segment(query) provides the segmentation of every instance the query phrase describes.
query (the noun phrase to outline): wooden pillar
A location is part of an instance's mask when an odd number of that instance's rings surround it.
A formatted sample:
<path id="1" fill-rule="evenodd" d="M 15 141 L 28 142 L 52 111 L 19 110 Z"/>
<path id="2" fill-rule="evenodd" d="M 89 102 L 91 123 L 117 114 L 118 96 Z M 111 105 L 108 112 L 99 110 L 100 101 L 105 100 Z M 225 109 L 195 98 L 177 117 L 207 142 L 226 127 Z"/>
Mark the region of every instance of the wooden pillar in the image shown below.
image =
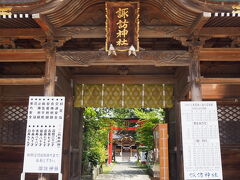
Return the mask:
<path id="1" fill-rule="evenodd" d="M 180 101 L 183 100 L 187 100 L 186 97 L 189 92 L 191 88 L 191 86 L 188 80 L 190 70 L 188 68 L 182 67 L 184 68 L 180 67 L 182 68 L 178 68 L 176 74 L 177 79 L 176 83 L 177 82 L 174 87 L 174 108 L 175 128 L 175 134 L 176 146 L 174 150 L 175 150 L 176 154 L 176 158 L 177 166 L 176 164 L 177 170 L 176 175 L 178 180 L 183 180 L 184 177 L 183 172 L 183 161 L 182 142 L 181 122 L 180 111 Z M 170 177 L 172 176 L 170 173 Z"/>
<path id="2" fill-rule="evenodd" d="M 47 96 L 54 96 L 55 94 L 55 86 L 56 68 L 56 56 L 55 47 L 51 41 L 47 41 L 47 42 L 43 44 L 43 47 L 45 51 L 46 55 L 45 73 L 45 79 L 47 80 L 45 84 L 44 85 L 44 95 Z M 49 174 L 39 174 L 38 176 L 38 180 L 49 180 L 50 178 Z"/>
<path id="3" fill-rule="evenodd" d="M 111 164 L 112 162 L 112 154 L 113 140 L 113 133 L 112 126 L 109 132 L 109 139 L 108 154 L 108 164 Z"/>
<path id="4" fill-rule="evenodd" d="M 164 117 L 167 117 L 166 122 L 168 123 L 169 141 L 169 178 L 172 180 L 176 180 L 177 178 L 177 161 L 176 142 L 176 133 L 177 133 L 176 129 L 176 125 L 177 121 L 176 120 L 175 111 L 174 107 L 170 109 L 166 109 L 166 114 L 168 115 Z"/>
<path id="5" fill-rule="evenodd" d="M 201 47 L 192 47 L 192 58 L 190 64 L 189 71 L 191 87 L 191 100 L 194 101 L 200 101 L 202 100 L 201 85 L 198 81 L 197 83 L 197 79 L 200 78 L 200 63 L 198 59 L 199 52 L 199 48 Z"/>
<path id="6" fill-rule="evenodd" d="M 177 100 L 175 102 L 175 109 L 176 125 L 176 150 L 177 158 L 176 156 L 177 162 L 177 179 L 179 180 L 183 180 L 184 176 L 183 159 L 182 140 L 181 122 L 180 111 L 180 102 L 181 101 Z"/>
<path id="7" fill-rule="evenodd" d="M 62 166 L 63 180 L 69 180 L 71 175 L 70 168 L 71 170 L 71 161 L 72 149 L 71 145 L 72 135 L 71 137 L 72 132 L 72 128 L 73 100 L 73 91 L 70 78 L 66 69 L 60 68 L 58 68 L 57 71 L 58 80 L 56 84 L 56 93 L 58 93 L 58 95 L 65 96 L 66 100 L 65 109 L 64 130 L 63 137 L 63 147 L 62 162 Z"/>
<path id="8" fill-rule="evenodd" d="M 73 97 L 67 97 L 66 104 L 66 108 L 65 112 L 66 114 L 64 124 L 64 129 L 63 146 L 63 164 L 62 162 L 63 168 L 62 166 L 63 172 L 63 180 L 69 180 L 70 178 L 70 168 L 71 154 L 70 150 L 71 142 L 71 135 L 72 117 L 72 113 L 73 101 Z"/>
<path id="9" fill-rule="evenodd" d="M 81 177 L 82 164 L 83 140 L 83 115 L 84 109 L 82 108 L 75 108 L 74 107 L 72 116 L 71 139 L 71 149 L 70 147 L 71 153 L 71 160 L 70 175 L 70 179 L 75 179 L 73 180 L 80 179 Z"/>
<path id="10" fill-rule="evenodd" d="M 181 122 L 180 105 L 180 101 L 183 100 L 189 100 L 185 97 L 189 90 L 191 91 L 191 100 L 194 101 L 202 101 L 201 84 L 196 80 L 201 77 L 200 72 L 200 63 L 198 59 L 199 52 L 200 46 L 197 41 L 197 43 L 193 42 L 191 49 L 192 57 L 190 62 L 189 71 L 189 78 L 187 81 L 186 77 L 187 77 L 184 73 L 183 75 L 178 77 L 178 80 L 175 89 L 175 107 L 176 127 L 176 138 L 177 150 L 176 148 L 177 156 L 177 172 L 178 176 L 177 179 L 182 180 L 184 179 L 184 173 L 183 158 L 182 139 Z M 188 80 L 190 84 L 187 83 Z"/>
<path id="11" fill-rule="evenodd" d="M 46 58 L 45 71 L 45 77 L 47 81 L 45 84 L 44 89 L 44 95 L 47 96 L 54 96 L 55 92 L 55 87 L 56 69 L 56 54 L 54 45 L 50 42 L 46 42 L 48 43 L 45 43 L 44 49 L 46 53 L 47 59 Z"/>

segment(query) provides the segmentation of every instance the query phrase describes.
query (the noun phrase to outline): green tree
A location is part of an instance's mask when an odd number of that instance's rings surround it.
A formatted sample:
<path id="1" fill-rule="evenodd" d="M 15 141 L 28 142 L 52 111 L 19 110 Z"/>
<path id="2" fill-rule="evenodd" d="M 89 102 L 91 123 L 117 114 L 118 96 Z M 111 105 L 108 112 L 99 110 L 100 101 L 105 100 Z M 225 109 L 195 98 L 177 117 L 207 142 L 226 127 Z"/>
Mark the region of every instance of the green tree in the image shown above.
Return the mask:
<path id="1" fill-rule="evenodd" d="M 114 123 L 111 119 L 106 117 L 105 115 L 106 111 L 102 110 L 103 109 L 86 108 L 84 112 L 84 134 L 83 143 L 84 147 L 83 160 L 91 162 L 94 165 L 104 163 L 107 158 L 107 147 L 106 149 L 108 142 L 108 134 L 110 125 Z"/>
<path id="2" fill-rule="evenodd" d="M 135 109 L 134 112 L 135 114 L 142 122 L 140 126 L 137 130 L 137 141 L 141 144 L 139 145 L 143 145 L 146 148 L 143 150 L 152 150 L 154 147 L 154 143 L 153 128 L 159 123 L 164 123 L 164 113 L 163 109 Z"/>

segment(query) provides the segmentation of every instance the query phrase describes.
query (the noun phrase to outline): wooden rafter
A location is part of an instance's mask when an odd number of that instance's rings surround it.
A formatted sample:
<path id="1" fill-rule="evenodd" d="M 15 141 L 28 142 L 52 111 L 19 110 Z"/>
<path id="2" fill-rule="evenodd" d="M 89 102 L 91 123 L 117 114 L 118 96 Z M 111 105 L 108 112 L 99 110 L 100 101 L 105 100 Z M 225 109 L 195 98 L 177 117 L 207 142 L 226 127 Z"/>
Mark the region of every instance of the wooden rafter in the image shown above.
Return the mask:
<path id="1" fill-rule="evenodd" d="M 54 27 L 53 26 L 47 18 L 47 17 L 41 14 L 37 13 L 38 14 L 33 14 L 32 17 L 35 21 L 42 29 L 46 34 L 48 36 L 54 35 L 55 31 Z"/>
<path id="2" fill-rule="evenodd" d="M 47 15 L 51 21 L 56 27 L 60 27 L 72 22 L 73 21 L 78 17 L 82 14 L 81 13 L 89 7 L 99 4 L 100 4 L 104 5 L 105 1 L 106 0 L 93 0 L 89 1 L 85 0 L 80 0 L 76 1 L 63 1 L 65 2 L 58 1 L 59 5 L 57 9 L 55 5 L 54 8 L 56 8 L 51 10 L 47 9 L 46 11 L 49 11 Z M 146 4 L 150 4 L 155 7 L 159 8 L 165 15 L 167 17 L 175 22 L 185 26 L 192 23 L 192 22 L 197 14 L 191 11 L 189 11 L 185 8 L 179 6 L 179 3 L 175 3 L 174 0 L 163 1 L 149 0 L 148 0 Z M 142 2 L 141 6 L 144 6 L 144 2 Z M 172 8 L 173 6 L 178 7 L 173 9 Z"/>
<path id="3" fill-rule="evenodd" d="M 211 13 L 207 12 L 203 12 L 192 25 L 190 28 L 190 34 L 199 34 L 200 30 L 203 28 L 204 24 L 208 21 L 211 16 Z"/>

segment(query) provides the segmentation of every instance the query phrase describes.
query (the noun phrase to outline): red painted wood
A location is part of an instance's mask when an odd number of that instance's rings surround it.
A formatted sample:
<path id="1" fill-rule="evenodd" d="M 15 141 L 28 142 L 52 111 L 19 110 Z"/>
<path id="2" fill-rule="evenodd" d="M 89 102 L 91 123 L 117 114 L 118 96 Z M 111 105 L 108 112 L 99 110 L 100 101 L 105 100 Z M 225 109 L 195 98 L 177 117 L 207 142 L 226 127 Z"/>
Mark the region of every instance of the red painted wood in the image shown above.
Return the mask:
<path id="1" fill-rule="evenodd" d="M 111 164 L 112 160 L 112 154 L 113 140 L 113 127 L 111 127 L 109 134 L 109 138 L 108 153 L 108 158 L 109 156 L 108 160 L 108 164 Z"/>
<path id="2" fill-rule="evenodd" d="M 139 123 L 139 120 L 127 120 L 128 122 L 135 123 Z"/>
<path id="3" fill-rule="evenodd" d="M 138 127 L 112 127 L 112 130 L 119 130 L 117 131 L 123 130 L 132 131 L 136 131 Z"/>

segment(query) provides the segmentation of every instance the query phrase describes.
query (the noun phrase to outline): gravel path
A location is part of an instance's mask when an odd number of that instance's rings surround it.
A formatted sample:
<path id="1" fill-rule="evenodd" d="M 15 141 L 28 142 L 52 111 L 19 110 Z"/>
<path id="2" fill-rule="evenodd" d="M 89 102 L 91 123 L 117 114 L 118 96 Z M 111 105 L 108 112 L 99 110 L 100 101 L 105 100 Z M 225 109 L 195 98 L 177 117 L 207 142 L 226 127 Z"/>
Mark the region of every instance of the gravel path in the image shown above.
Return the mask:
<path id="1" fill-rule="evenodd" d="M 135 165 L 135 163 L 131 162 L 123 162 L 115 164 L 112 170 L 109 174 L 100 174 L 97 178 L 97 180 L 150 180 L 149 176 L 146 173 L 143 168 L 141 168 Z"/>

